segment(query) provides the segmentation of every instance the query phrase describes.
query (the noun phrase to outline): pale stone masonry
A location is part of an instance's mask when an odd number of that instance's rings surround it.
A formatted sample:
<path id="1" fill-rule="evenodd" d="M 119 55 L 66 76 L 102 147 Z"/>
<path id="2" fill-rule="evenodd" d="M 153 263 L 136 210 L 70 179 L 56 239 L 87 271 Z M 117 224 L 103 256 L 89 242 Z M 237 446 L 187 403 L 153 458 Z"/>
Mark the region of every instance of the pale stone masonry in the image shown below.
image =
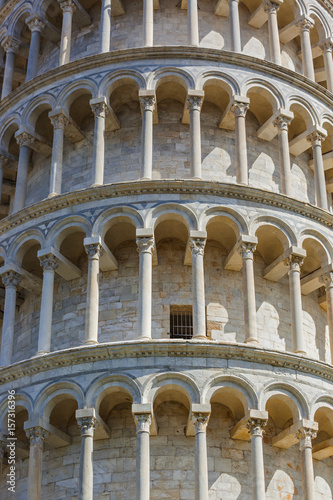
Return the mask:
<path id="1" fill-rule="evenodd" d="M 254 500 L 333 500 L 333 211 L 333 115 L 332 4 L 320 0 L 292 1 L 164 0 L 81 2 L 77 0 L 0 1 L 0 279 L 1 344 L 0 351 L 0 498 L 6 500 Z M 9 458 L 8 395 L 15 391 L 15 492 L 8 491 Z"/>

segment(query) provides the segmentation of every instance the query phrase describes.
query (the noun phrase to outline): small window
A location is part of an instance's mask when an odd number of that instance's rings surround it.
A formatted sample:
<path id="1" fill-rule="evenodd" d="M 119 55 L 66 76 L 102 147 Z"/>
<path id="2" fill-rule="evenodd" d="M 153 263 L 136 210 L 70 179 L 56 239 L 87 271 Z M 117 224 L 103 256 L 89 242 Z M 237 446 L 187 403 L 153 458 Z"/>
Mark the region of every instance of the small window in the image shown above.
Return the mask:
<path id="1" fill-rule="evenodd" d="M 170 306 L 170 338 L 189 339 L 193 338 L 193 329 L 192 310 L 192 306 Z"/>

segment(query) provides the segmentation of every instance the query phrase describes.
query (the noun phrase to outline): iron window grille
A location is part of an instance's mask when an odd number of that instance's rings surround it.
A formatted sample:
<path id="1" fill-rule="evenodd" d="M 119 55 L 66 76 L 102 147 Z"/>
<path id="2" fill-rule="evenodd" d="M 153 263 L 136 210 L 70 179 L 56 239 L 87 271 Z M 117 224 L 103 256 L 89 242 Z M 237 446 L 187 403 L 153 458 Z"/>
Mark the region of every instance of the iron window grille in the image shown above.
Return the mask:
<path id="1" fill-rule="evenodd" d="M 181 339 L 191 339 L 193 336 L 193 329 L 192 306 L 186 306 L 182 308 L 179 306 L 170 306 L 170 338 Z"/>

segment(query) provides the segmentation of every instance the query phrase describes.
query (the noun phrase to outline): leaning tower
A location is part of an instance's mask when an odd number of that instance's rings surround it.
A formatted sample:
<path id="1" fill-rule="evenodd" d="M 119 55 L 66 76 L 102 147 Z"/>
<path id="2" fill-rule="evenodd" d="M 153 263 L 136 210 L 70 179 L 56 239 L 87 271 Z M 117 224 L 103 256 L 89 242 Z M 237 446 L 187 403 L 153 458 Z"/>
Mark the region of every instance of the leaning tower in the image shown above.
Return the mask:
<path id="1" fill-rule="evenodd" d="M 0 104 L 0 277 L 0 303 L 2 327 L 0 367 L 0 412 L 1 500 L 329 500 L 333 498 L 333 216 L 332 207 L 333 177 L 333 4 L 328 0 L 161 0 L 1 0 L 0 25 L 2 98 Z"/>

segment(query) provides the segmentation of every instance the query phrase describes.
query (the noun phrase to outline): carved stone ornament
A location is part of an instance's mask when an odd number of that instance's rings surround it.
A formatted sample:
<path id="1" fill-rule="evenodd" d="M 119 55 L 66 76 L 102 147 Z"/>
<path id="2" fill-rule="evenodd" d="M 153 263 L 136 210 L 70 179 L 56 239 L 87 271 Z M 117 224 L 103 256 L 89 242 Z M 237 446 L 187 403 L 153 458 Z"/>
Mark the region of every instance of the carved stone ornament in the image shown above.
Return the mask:
<path id="1" fill-rule="evenodd" d="M 91 108 L 94 114 L 95 118 L 101 117 L 99 118 L 105 118 L 109 112 L 109 109 L 105 102 L 101 102 L 99 103 L 95 103 L 91 105 Z"/>
<path id="2" fill-rule="evenodd" d="M 201 96 L 191 96 L 187 98 L 186 102 L 186 106 L 190 111 L 195 110 L 201 110 L 201 108 L 203 101 L 203 97 Z"/>
<path id="3" fill-rule="evenodd" d="M 279 131 L 284 130 L 288 131 L 288 127 L 291 121 L 291 118 L 284 115 L 280 115 L 274 120 L 273 125 L 278 128 Z"/>
<path id="4" fill-rule="evenodd" d="M 27 146 L 29 147 L 34 143 L 35 139 L 34 137 L 29 134 L 30 133 L 23 131 L 20 135 L 16 136 L 16 140 L 18 144 L 21 148 L 23 146 Z"/>
<path id="5" fill-rule="evenodd" d="M 316 143 L 321 145 L 321 143 L 326 137 L 326 136 L 318 131 L 314 131 L 313 133 L 309 134 L 309 136 L 307 136 L 307 141 L 311 142 L 314 146 Z"/>
<path id="6" fill-rule="evenodd" d="M 297 24 L 297 25 L 301 30 L 302 31 L 309 31 L 313 26 L 314 28 L 314 21 L 308 18 L 302 18 Z"/>
<path id="7" fill-rule="evenodd" d="M 63 13 L 68 12 L 74 13 L 76 9 L 76 7 L 75 3 L 71 0 L 61 0 L 60 2 L 59 0 L 60 7 L 63 12 Z"/>
<path id="8" fill-rule="evenodd" d="M 246 424 L 246 428 L 249 429 L 250 433 L 251 433 L 251 437 L 257 436 L 262 437 L 262 436 L 264 432 L 263 428 L 267 423 L 267 419 L 255 418 L 250 418 Z"/>
<path id="9" fill-rule="evenodd" d="M 39 426 L 37 426 L 26 430 L 26 434 L 27 436 L 30 440 L 30 444 L 34 446 L 42 447 L 43 445 L 44 440 L 48 437 L 49 433 L 48 431 L 43 428 Z"/>
<path id="10" fill-rule="evenodd" d="M 206 413 L 202 413 L 198 412 L 200 413 L 192 413 L 192 421 L 194 425 L 196 432 L 201 431 L 206 431 L 207 425 L 209 420 L 210 414 Z"/>
<path id="11" fill-rule="evenodd" d="M 21 281 L 22 278 L 21 275 L 16 272 L 12 270 L 6 272 L 0 277 L 2 277 L 2 281 L 5 287 L 17 287 Z"/>
<path id="12" fill-rule="evenodd" d="M 328 288 L 332 288 L 333 286 L 333 271 L 330 271 L 326 273 L 319 277 L 319 281 L 325 285 L 327 289 Z"/>
<path id="13" fill-rule="evenodd" d="M 155 96 L 143 96 L 139 98 L 140 104 L 142 111 L 154 111 L 156 102 Z"/>
<path id="14" fill-rule="evenodd" d="M 137 246 L 137 250 L 140 254 L 143 253 L 153 253 L 154 249 L 154 238 L 152 237 L 143 237 L 141 238 L 137 238 L 136 240 Z"/>
<path id="15" fill-rule="evenodd" d="M 137 433 L 142 432 L 147 432 L 149 433 L 151 423 L 152 423 L 151 415 L 148 413 L 141 413 L 143 414 L 136 413 L 134 415 L 137 425 Z"/>
<path id="16" fill-rule="evenodd" d="M 278 10 L 280 6 L 278 3 L 272 2 L 267 2 L 264 7 L 264 11 L 269 14 L 270 13 L 276 13 Z"/>
<path id="17" fill-rule="evenodd" d="M 17 53 L 19 49 L 20 43 L 19 41 L 14 40 L 11 36 L 7 36 L 2 43 L 2 47 L 3 47 L 6 53 L 11 52 Z"/>
<path id="18" fill-rule="evenodd" d="M 235 115 L 237 117 L 245 117 L 247 112 L 249 108 L 249 104 L 241 102 L 234 102 L 231 108 L 231 110 Z"/>
<path id="19" fill-rule="evenodd" d="M 203 256 L 206 243 L 206 239 L 204 238 L 190 238 L 189 243 L 190 248 L 191 250 L 192 256 L 195 255 L 199 255 Z"/>
<path id="20" fill-rule="evenodd" d="M 41 32 L 45 27 L 45 23 L 39 19 L 37 15 L 34 15 L 34 16 L 27 20 L 26 23 L 30 30 L 32 32 L 36 31 Z"/>
<path id="21" fill-rule="evenodd" d="M 83 417 L 77 418 L 77 422 L 79 426 L 81 429 L 81 436 L 93 436 L 94 431 L 96 427 L 96 422 L 97 424 L 96 418 L 92 416 L 87 416 Z"/>
<path id="22" fill-rule="evenodd" d="M 295 433 L 295 437 L 300 440 L 300 450 L 307 448 L 312 448 L 312 439 L 313 439 L 317 436 L 317 432 L 315 430 L 308 428 L 304 427 L 300 429 Z"/>
<path id="23" fill-rule="evenodd" d="M 58 268 L 60 263 L 57 257 L 56 257 L 51 253 L 50 253 L 39 258 L 40 262 L 41 267 L 42 265 L 43 271 L 45 271 L 54 270 Z"/>
<path id="24" fill-rule="evenodd" d="M 243 259 L 243 260 L 248 259 L 254 260 L 253 259 L 253 255 L 256 249 L 256 244 L 254 243 L 248 242 L 244 242 L 239 246 L 238 251 L 241 255 Z"/>
<path id="25" fill-rule="evenodd" d="M 100 243 L 94 243 L 86 245 L 85 246 L 85 250 L 88 256 L 88 259 L 97 259 L 101 256 L 102 252 L 102 247 Z"/>
<path id="26" fill-rule="evenodd" d="M 295 255 L 291 254 L 284 262 L 284 263 L 288 268 L 289 266 L 290 271 L 296 271 L 300 272 L 300 269 L 304 261 L 304 257 L 298 256 L 299 255 Z"/>
<path id="27" fill-rule="evenodd" d="M 50 117 L 51 124 L 53 125 L 54 129 L 60 129 L 64 130 L 65 127 L 69 124 L 69 120 L 62 114 L 60 112 L 60 114 Z"/>

